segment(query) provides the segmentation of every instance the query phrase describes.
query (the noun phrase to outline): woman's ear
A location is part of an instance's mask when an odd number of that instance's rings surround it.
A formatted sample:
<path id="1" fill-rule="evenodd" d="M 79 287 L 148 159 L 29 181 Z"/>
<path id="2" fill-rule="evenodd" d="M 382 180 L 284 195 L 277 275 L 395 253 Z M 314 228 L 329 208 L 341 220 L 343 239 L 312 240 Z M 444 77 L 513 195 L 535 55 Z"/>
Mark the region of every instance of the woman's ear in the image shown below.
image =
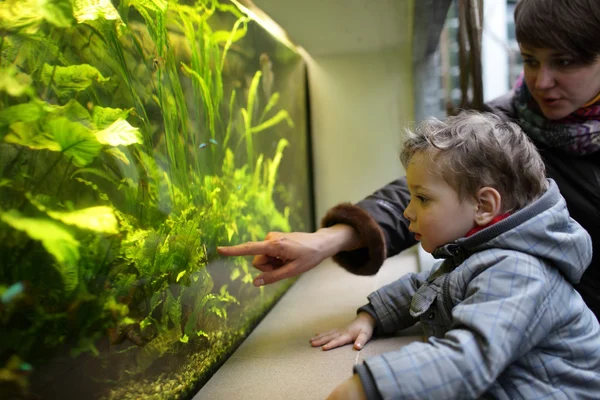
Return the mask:
<path id="1" fill-rule="evenodd" d="M 483 187 L 477 192 L 476 197 L 477 205 L 475 215 L 475 223 L 479 226 L 484 226 L 490 223 L 496 216 L 500 214 L 501 208 L 501 195 L 496 189 L 489 187 Z"/>

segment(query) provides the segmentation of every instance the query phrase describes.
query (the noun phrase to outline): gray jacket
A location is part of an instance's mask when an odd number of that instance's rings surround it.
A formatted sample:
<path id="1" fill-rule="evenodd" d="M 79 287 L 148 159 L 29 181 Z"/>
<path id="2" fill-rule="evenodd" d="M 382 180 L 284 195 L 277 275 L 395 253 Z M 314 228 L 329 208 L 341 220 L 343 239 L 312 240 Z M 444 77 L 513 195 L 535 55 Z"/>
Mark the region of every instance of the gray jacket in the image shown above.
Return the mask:
<path id="1" fill-rule="evenodd" d="M 408 275 L 369 295 L 370 304 L 360 309 L 372 314 L 377 322 L 376 333 L 391 333 L 408 327 L 419 321 L 428 337 L 428 342 L 415 342 L 396 351 L 369 358 L 362 364 L 355 367 L 370 398 L 401 399 L 471 399 L 480 397 L 502 399 L 600 399 L 600 325 L 572 284 L 579 282 L 592 256 L 591 239 L 584 229 L 569 216 L 565 202 L 553 180 L 549 180 L 550 187 L 541 198 L 503 220 L 473 235 L 436 249 L 433 256 L 445 258 L 429 272 Z"/>

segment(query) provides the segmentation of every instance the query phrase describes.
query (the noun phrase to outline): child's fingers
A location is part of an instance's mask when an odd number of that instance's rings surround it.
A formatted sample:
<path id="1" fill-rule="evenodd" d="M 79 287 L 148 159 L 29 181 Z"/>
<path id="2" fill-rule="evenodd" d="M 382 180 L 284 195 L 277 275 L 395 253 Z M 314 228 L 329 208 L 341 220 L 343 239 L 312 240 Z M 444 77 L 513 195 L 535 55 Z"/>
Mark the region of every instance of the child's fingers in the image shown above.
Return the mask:
<path id="1" fill-rule="evenodd" d="M 369 340 L 371 336 L 364 332 L 361 332 L 357 337 L 354 343 L 354 348 L 360 351 Z"/>
<path id="2" fill-rule="evenodd" d="M 318 334 L 310 339 L 311 344 L 313 347 L 317 347 L 322 345 L 334 339 L 334 338 L 339 336 L 340 334 L 337 330 L 333 330 L 320 334 Z"/>
<path id="3" fill-rule="evenodd" d="M 323 350 L 328 350 L 342 346 L 347 344 L 352 343 L 353 338 L 349 335 L 348 334 L 344 334 L 335 338 L 329 342 L 322 346 Z"/>

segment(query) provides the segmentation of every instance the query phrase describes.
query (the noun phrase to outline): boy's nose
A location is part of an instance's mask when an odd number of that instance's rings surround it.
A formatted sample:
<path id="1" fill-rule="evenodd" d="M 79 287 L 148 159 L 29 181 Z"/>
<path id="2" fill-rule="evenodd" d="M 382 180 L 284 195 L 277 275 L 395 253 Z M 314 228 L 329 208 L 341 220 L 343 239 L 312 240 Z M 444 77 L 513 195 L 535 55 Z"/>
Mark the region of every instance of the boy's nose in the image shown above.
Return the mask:
<path id="1" fill-rule="evenodd" d="M 411 210 L 411 203 L 410 201 L 408 205 L 406 208 L 403 213 L 404 217 L 409 220 L 409 221 L 414 222 L 414 215 Z"/>

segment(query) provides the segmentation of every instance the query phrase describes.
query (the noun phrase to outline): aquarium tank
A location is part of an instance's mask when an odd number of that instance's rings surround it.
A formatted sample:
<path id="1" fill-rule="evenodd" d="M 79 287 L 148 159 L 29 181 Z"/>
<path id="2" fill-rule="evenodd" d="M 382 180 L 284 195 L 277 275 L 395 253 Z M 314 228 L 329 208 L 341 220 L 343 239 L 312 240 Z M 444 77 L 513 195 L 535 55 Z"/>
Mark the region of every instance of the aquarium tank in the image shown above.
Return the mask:
<path id="1" fill-rule="evenodd" d="M 305 63 L 293 45 L 270 34 L 255 18 L 248 2 L 227 0 L 0 0 L 0 399 L 190 399 L 225 360 L 291 284 L 290 280 L 258 289 L 251 284 L 256 272 L 248 258 L 220 258 L 215 247 L 263 239 L 269 231 L 313 230 Z"/>

